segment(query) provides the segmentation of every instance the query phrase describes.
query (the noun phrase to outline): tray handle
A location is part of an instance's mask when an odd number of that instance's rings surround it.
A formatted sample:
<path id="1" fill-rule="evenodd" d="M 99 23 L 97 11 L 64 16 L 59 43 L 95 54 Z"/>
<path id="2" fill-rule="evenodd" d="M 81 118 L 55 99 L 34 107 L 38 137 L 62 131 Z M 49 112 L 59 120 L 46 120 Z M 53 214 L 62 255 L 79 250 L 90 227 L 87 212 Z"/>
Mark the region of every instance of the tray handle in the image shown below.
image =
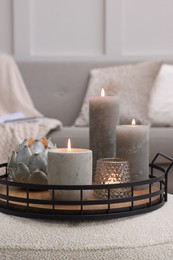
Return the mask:
<path id="1" fill-rule="evenodd" d="M 163 168 L 160 166 L 158 167 L 161 168 L 162 168 L 164 172 L 165 172 L 166 178 L 170 170 L 173 165 L 173 159 L 168 156 L 161 153 L 157 153 L 155 157 L 153 159 L 151 163 L 151 165 L 153 165 L 157 166 L 156 162 L 159 157 L 163 157 L 163 158 L 168 160 L 170 162 L 167 168 Z"/>
<path id="2" fill-rule="evenodd" d="M 168 156 L 161 153 L 157 153 L 155 157 L 153 159 L 150 165 L 152 170 L 151 173 L 152 175 L 153 173 L 153 167 L 156 168 L 160 169 L 161 170 L 165 173 L 165 201 L 167 201 L 168 197 L 168 174 L 173 165 L 173 159 Z M 159 157 L 161 157 L 168 160 L 170 162 L 167 167 L 164 167 L 164 168 L 160 166 L 157 165 L 156 162 Z"/>

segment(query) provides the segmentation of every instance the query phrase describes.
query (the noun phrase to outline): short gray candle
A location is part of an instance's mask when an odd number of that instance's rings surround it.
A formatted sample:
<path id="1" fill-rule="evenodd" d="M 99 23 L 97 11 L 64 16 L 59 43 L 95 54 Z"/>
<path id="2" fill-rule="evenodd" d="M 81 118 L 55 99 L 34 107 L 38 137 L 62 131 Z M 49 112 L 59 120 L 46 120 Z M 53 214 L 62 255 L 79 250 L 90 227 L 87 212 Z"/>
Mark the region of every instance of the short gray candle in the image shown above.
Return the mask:
<path id="1" fill-rule="evenodd" d="M 69 152 L 69 150 L 65 148 L 60 148 L 58 149 L 53 149 L 48 152 L 48 184 L 59 185 L 92 185 L 92 150 L 72 148 Z M 80 190 L 59 190 L 55 192 L 55 198 L 58 200 L 80 200 Z M 83 192 L 83 199 L 87 199 L 90 195 L 91 191 L 87 190 Z"/>
<path id="2" fill-rule="evenodd" d="M 117 156 L 129 161 L 130 168 L 130 172 L 131 180 L 134 181 L 148 179 L 149 175 L 149 126 L 145 125 L 118 125 L 116 131 L 117 152 Z"/>
<path id="3" fill-rule="evenodd" d="M 89 116 L 90 138 L 90 148 L 93 152 L 93 181 L 95 176 L 96 164 L 97 160 L 101 158 L 108 158 L 115 157 L 116 155 L 116 125 L 119 124 L 119 105 L 118 98 L 115 96 L 102 96 L 98 97 L 91 97 L 89 103 Z"/>

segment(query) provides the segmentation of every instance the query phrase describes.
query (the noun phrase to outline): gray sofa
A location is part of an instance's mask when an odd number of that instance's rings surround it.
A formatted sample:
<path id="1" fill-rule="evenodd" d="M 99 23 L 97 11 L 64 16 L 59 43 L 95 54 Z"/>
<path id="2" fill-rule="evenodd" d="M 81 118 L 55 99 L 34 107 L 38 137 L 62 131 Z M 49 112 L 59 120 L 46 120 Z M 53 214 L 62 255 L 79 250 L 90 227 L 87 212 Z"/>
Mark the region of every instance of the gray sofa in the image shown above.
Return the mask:
<path id="1" fill-rule="evenodd" d="M 63 125 L 63 130 L 53 131 L 49 134 L 58 147 L 65 147 L 67 142 L 67 137 L 71 138 L 73 147 L 89 148 L 89 129 L 86 127 L 74 127 L 73 124 L 79 113 L 87 88 L 90 70 L 94 68 L 115 65 L 115 62 L 105 61 L 51 61 L 43 62 L 18 62 L 19 68 L 29 92 L 36 107 L 43 114 L 48 117 L 56 118 L 62 121 Z M 150 162 L 158 151 L 172 157 L 173 157 L 173 127 L 151 127 L 150 130 Z M 169 190 L 173 189 L 171 183 L 173 179 L 172 175 L 169 179 Z"/>

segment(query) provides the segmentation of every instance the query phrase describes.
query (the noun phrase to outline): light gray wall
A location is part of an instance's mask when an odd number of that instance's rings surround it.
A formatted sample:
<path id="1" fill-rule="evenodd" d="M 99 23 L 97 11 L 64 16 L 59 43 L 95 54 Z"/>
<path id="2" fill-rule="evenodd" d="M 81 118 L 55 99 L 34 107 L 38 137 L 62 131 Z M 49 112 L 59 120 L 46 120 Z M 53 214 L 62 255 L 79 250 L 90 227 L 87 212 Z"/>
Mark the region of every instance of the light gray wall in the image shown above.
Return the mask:
<path id="1" fill-rule="evenodd" d="M 104 59 L 122 61 L 134 61 L 152 59 L 159 58 L 157 59 L 173 60 L 173 36 L 172 32 L 173 16 L 173 0 L 106 0 L 75 0 L 71 1 L 67 0 L 0 0 L 0 52 L 12 54 L 18 60 L 58 60 L 65 59 L 69 60 L 88 59 Z"/>
<path id="2" fill-rule="evenodd" d="M 9 54 L 13 54 L 13 31 L 13 27 L 12 7 L 12 1 L 8 0 L 0 0 L 0 52 L 4 52 Z"/>

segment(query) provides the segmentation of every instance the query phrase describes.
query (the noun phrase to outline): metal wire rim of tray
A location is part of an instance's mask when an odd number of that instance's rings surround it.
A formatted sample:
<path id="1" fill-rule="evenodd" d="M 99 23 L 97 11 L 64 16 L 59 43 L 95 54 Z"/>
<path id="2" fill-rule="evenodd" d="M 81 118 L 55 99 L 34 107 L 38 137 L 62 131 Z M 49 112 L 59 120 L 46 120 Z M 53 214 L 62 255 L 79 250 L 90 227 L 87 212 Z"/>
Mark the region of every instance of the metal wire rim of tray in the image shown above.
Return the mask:
<path id="1" fill-rule="evenodd" d="M 158 153 L 154 158 L 150 165 L 150 174 L 147 180 L 117 184 L 87 185 L 68 186 L 62 185 L 42 185 L 21 183 L 10 181 L 7 171 L 7 163 L 1 164 L 0 168 L 5 168 L 6 170 L 4 174 L 0 176 L 0 212 L 21 217 L 36 218 L 56 220 L 84 220 L 103 219 L 123 217 L 149 212 L 157 209 L 164 205 L 167 200 L 167 188 L 168 174 L 173 164 L 173 160 L 167 156 L 160 153 Z M 57 190 L 75 190 L 79 191 L 80 199 L 73 201 L 67 201 L 56 200 L 54 195 Z M 101 189 L 107 190 L 107 198 L 101 199 L 96 198 L 93 196 L 87 200 L 83 199 L 83 192 L 89 189 L 93 195 L 94 191 Z M 126 188 L 130 189 L 130 196 L 118 198 L 111 198 L 112 188 L 113 190 Z M 167 169 L 155 163 L 158 157 L 160 156 L 169 161 Z M 144 189 L 141 188 L 145 185 Z"/>

